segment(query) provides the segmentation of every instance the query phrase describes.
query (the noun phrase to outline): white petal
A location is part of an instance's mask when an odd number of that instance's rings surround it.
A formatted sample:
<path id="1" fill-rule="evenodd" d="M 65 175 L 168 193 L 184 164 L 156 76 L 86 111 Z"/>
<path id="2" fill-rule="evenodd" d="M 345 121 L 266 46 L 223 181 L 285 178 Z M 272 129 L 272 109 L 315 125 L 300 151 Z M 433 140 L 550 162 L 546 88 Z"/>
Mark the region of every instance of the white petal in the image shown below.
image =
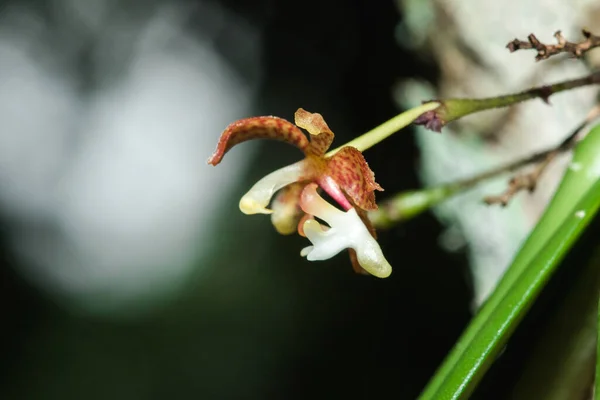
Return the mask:
<path id="1" fill-rule="evenodd" d="M 267 208 L 272 197 L 278 190 L 288 185 L 301 179 L 304 170 L 303 165 L 303 160 L 275 171 L 262 178 L 244 195 L 240 201 L 239 206 L 241 211 L 246 214 L 258 214 L 256 213 L 269 214 L 273 211 Z"/>
<path id="2" fill-rule="evenodd" d="M 344 249 L 351 248 L 356 251 L 359 264 L 368 272 L 376 277 L 385 278 L 391 274 L 391 266 L 384 256 L 379 245 L 370 233 L 354 208 L 346 212 L 337 209 L 327 202 L 317 194 L 314 185 L 310 185 L 305 188 L 302 196 L 301 205 L 303 210 L 327 222 L 331 227 L 326 230 L 315 220 L 306 220 L 303 226 L 304 233 L 313 245 L 302 250 L 301 255 L 306 256 L 308 260 L 324 260 L 334 256 Z"/>
<path id="3" fill-rule="evenodd" d="M 336 228 L 324 230 L 320 223 L 313 219 L 308 219 L 303 226 L 304 233 L 309 240 L 313 243 L 313 249 L 307 255 L 307 259 L 311 261 L 324 260 L 331 258 L 343 250 L 348 247 L 347 242 L 343 236 L 338 234 Z"/>

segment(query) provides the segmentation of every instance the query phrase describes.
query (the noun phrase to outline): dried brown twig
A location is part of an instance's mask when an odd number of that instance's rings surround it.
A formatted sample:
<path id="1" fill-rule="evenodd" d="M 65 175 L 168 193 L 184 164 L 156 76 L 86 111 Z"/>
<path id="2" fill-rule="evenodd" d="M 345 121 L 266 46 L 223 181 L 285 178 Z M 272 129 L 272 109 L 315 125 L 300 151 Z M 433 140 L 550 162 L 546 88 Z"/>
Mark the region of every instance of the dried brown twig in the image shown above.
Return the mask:
<path id="1" fill-rule="evenodd" d="M 573 148 L 579 139 L 580 134 L 589 123 L 600 116 L 600 105 L 596 105 L 588 114 L 583 122 L 562 142 L 556 147 L 536 154 L 516 164 L 514 164 L 510 167 L 523 166 L 534 163 L 537 163 L 531 171 L 516 175 L 509 181 L 507 190 L 500 195 L 484 197 L 484 202 L 488 204 L 499 204 L 505 207 L 513 197 L 519 192 L 525 190 L 533 192 L 542 174 L 553 160 L 560 154 Z"/>
<path id="2" fill-rule="evenodd" d="M 547 59 L 552 56 L 561 53 L 569 53 L 572 57 L 579 58 L 588 51 L 592 49 L 600 46 L 600 37 L 583 28 L 582 33 L 586 40 L 579 43 L 570 42 L 565 39 L 560 30 L 555 32 L 554 36 L 558 43 L 554 45 L 550 45 L 541 43 L 534 34 L 530 34 L 527 41 L 522 41 L 516 38 L 505 46 L 512 52 L 523 49 L 537 49 L 536 61 Z"/>
<path id="3" fill-rule="evenodd" d="M 489 205 L 494 204 L 499 204 L 504 207 L 508 205 L 509 201 L 519 192 L 523 190 L 528 190 L 531 194 L 535 189 L 538 181 L 543 172 L 551 162 L 557 156 L 562 152 L 556 149 L 546 153 L 543 160 L 534 166 L 533 170 L 529 172 L 516 175 L 509 181 L 507 190 L 499 195 L 485 197 L 484 202 Z"/>

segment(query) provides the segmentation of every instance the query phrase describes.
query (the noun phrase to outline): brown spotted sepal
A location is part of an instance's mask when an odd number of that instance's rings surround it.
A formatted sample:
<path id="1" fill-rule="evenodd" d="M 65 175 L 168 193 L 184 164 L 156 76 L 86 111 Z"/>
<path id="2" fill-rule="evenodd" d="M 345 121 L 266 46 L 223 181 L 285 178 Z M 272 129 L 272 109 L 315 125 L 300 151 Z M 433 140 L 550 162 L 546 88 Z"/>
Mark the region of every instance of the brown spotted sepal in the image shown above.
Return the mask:
<path id="1" fill-rule="evenodd" d="M 215 151 L 208 160 L 208 164 L 215 166 L 219 163 L 227 152 L 236 145 L 249 140 L 258 139 L 269 139 L 278 140 L 292 145 L 298 148 L 304 152 L 309 145 L 309 141 L 303 132 L 295 125 L 284 119 L 272 116 L 260 116 L 239 120 L 230 124 L 222 133 Z"/>
<path id="2" fill-rule="evenodd" d="M 338 184 L 355 205 L 364 210 L 368 211 L 377 209 L 374 190 L 383 191 L 383 188 L 375 182 L 374 173 L 369 167 L 361 152 L 353 147 L 344 147 L 332 157 L 328 162 L 328 173 Z"/>

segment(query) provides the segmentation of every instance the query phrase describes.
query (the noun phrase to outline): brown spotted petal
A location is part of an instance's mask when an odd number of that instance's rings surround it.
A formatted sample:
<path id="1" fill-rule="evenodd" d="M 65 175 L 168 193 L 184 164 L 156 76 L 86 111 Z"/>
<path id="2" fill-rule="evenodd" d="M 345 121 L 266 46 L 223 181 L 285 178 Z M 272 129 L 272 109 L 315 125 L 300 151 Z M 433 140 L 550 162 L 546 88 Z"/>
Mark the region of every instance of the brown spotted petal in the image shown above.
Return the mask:
<path id="1" fill-rule="evenodd" d="M 375 181 L 373 172 L 369 167 L 361 152 L 355 148 L 349 146 L 343 148 L 330 159 L 328 163 L 328 170 L 327 174 L 333 178 L 336 182 L 357 206 L 364 210 L 375 210 L 377 207 L 375 200 L 374 190 L 384 191 Z"/>
<path id="2" fill-rule="evenodd" d="M 310 134 L 310 143 L 305 152 L 311 154 L 320 156 L 325 154 L 333 141 L 334 135 L 324 120 L 321 114 L 317 113 L 311 113 L 299 107 L 295 114 L 295 124 L 301 128 L 307 130 Z"/>
<path id="3" fill-rule="evenodd" d="M 208 160 L 208 164 L 217 165 L 231 148 L 240 143 L 253 139 L 272 139 L 282 141 L 293 145 L 303 151 L 309 146 L 309 141 L 305 134 L 296 126 L 290 122 L 284 119 L 272 116 L 263 116 L 261 117 L 255 117 L 239 120 L 229 125 L 222 133 L 214 153 Z"/>
<path id="4" fill-rule="evenodd" d="M 296 182 L 285 187 L 278 191 L 270 206 L 273 212 L 271 215 L 271 220 L 274 226 L 279 233 L 284 235 L 288 235 L 296 232 L 299 223 L 301 219 L 305 214 L 300 207 L 299 202 L 301 193 L 306 183 Z"/>

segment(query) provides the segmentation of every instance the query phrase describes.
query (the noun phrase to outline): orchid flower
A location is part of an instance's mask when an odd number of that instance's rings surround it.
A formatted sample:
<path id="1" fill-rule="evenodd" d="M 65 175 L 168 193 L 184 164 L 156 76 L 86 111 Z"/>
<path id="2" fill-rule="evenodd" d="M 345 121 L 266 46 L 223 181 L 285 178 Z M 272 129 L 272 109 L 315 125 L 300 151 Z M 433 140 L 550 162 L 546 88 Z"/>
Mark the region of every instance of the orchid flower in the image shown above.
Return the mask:
<path id="1" fill-rule="evenodd" d="M 299 148 L 304 154 L 304 159 L 270 173 L 257 182 L 240 200 L 239 207 L 244 214 L 271 214 L 271 220 L 277 231 L 282 234 L 298 233 L 311 241 L 312 245 L 303 249 L 300 254 L 311 261 L 329 259 L 345 249 L 349 249 L 351 261 L 355 271 L 385 278 L 391 274 L 391 266 L 385 258 L 377 241 L 375 231 L 367 217 L 367 211 L 377 209 L 374 190 L 384 190 L 375 182 L 373 173 L 359 150 L 350 146 L 343 147 L 332 155 L 326 154 L 335 136 L 320 114 L 308 112 L 301 108 L 295 112 L 295 124 L 274 116 L 255 117 L 239 120 L 229 125 L 222 133 L 215 151 L 207 162 L 214 166 L 218 165 L 226 153 L 237 144 L 253 139 L 267 138 L 282 141 Z M 320 196 L 318 188 L 328 194 L 341 209 L 329 203 Z M 327 224 L 318 223 L 315 217 Z M 308 137 L 300 128 L 308 132 Z"/>

